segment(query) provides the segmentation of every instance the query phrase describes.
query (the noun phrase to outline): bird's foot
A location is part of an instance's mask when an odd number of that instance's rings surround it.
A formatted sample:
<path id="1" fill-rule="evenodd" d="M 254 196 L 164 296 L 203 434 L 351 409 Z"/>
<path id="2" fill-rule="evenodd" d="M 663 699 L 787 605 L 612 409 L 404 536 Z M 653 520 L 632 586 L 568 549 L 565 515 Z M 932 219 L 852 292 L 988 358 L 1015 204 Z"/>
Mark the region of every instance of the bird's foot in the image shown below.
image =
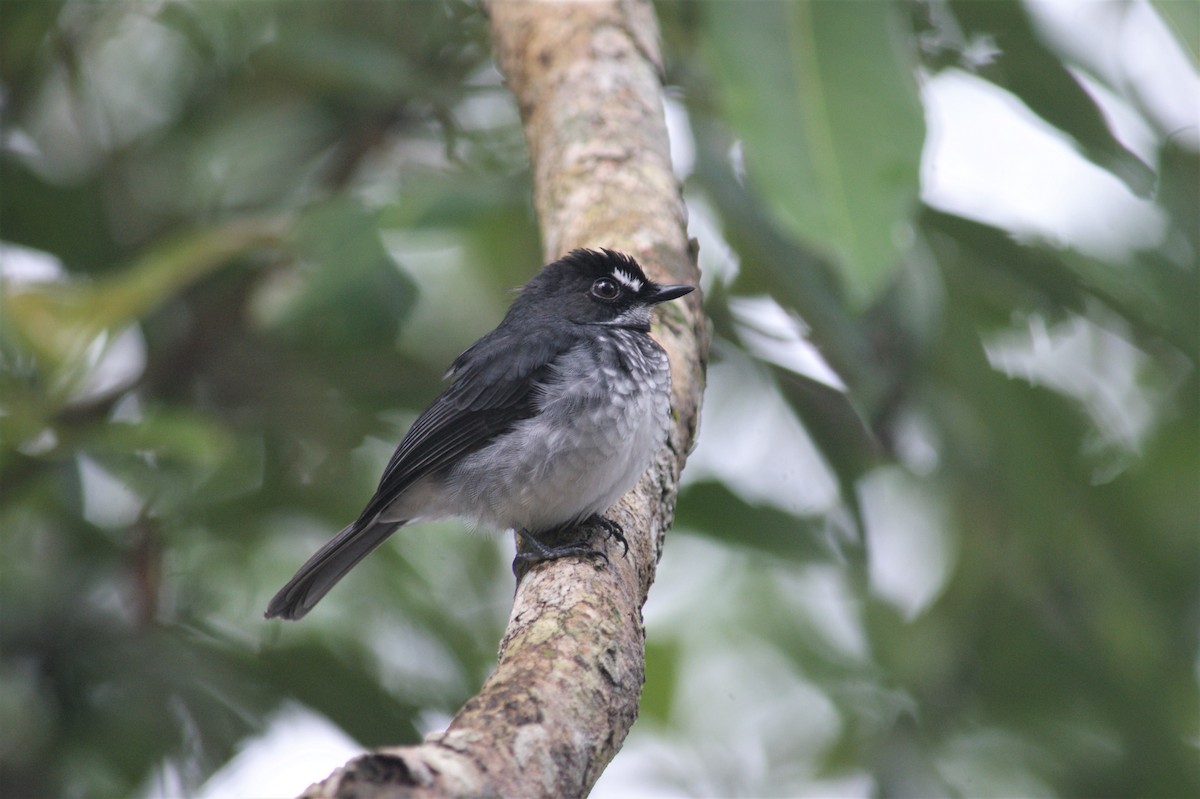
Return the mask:
<path id="1" fill-rule="evenodd" d="M 614 539 L 622 545 L 623 549 L 623 556 L 628 554 L 628 543 L 623 531 L 623 527 L 619 523 L 598 514 L 594 514 L 588 518 L 587 523 L 598 525 L 605 534 L 607 538 Z"/>
<path id="2" fill-rule="evenodd" d="M 586 538 L 563 544 L 552 545 L 536 537 L 527 530 L 517 531 L 526 545 L 525 551 L 519 551 L 514 558 L 513 567 L 514 574 L 518 574 L 521 566 L 526 568 L 541 562 L 572 556 L 587 558 L 600 558 L 606 563 L 610 562 L 606 554 L 586 544 Z M 623 546 L 623 555 L 628 553 L 628 544 L 620 524 L 594 513 L 583 524 L 599 526 L 607 538 L 617 540 Z"/>
<path id="3" fill-rule="evenodd" d="M 523 551 L 518 551 L 513 562 L 513 568 L 514 574 L 519 576 L 522 567 L 527 568 L 538 563 L 571 556 L 576 556 L 586 558 L 602 558 L 607 564 L 608 558 L 604 553 L 592 548 L 585 543 L 576 542 L 558 545 L 550 545 L 540 540 L 524 529 L 518 531 L 527 548 Z"/>

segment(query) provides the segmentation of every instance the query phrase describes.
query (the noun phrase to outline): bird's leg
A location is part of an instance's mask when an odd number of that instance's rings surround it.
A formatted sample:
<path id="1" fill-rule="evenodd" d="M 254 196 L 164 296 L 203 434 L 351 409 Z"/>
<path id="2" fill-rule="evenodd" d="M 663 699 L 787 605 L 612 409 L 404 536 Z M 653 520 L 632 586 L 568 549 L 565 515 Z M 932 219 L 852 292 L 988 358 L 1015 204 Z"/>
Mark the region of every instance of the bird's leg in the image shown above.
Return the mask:
<path id="1" fill-rule="evenodd" d="M 518 565 L 530 566 L 545 561 L 555 560 L 563 557 L 576 556 L 588 558 L 599 557 L 608 562 L 608 558 L 604 553 L 592 548 L 585 543 L 577 542 L 559 545 L 550 545 L 536 537 L 527 530 L 517 530 L 529 551 L 519 551 L 514 558 L 513 567 L 514 574 L 518 574 Z"/>
<path id="2" fill-rule="evenodd" d="M 551 545 L 533 535 L 529 530 L 517 530 L 529 551 L 518 552 L 513 563 L 514 574 L 518 573 L 518 565 L 531 565 L 541 562 L 569 556 L 588 557 L 597 557 L 609 562 L 606 554 L 585 544 L 586 539 L 580 539 L 567 544 Z M 620 524 L 595 513 L 584 521 L 584 525 L 597 525 L 608 539 L 616 539 L 623 547 L 623 555 L 628 553 L 628 544 Z M 547 532 L 556 533 L 568 528 L 564 528 Z"/>

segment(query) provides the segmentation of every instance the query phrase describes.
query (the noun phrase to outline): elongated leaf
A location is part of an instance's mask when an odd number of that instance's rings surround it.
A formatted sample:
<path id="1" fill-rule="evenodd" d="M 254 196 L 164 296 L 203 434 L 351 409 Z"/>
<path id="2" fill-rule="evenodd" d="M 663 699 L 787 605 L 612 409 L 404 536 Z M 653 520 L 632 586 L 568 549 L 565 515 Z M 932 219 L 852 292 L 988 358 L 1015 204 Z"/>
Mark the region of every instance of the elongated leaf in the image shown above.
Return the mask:
<path id="1" fill-rule="evenodd" d="M 877 412 L 880 399 L 889 392 L 890 376 L 883 373 L 872 359 L 872 346 L 867 333 L 847 308 L 830 263 L 784 233 L 781 226 L 771 219 L 760 198 L 738 182 L 726 160 L 717 155 L 720 148 L 713 126 L 698 118 L 694 127 L 698 144 L 696 175 L 726 220 L 726 237 L 745 263 L 752 263 L 755 268 L 741 271 L 734 287 L 743 294 L 768 293 L 785 307 L 794 309 L 812 329 L 811 338 L 829 363 L 848 385 L 850 394 L 869 416 Z M 727 322 L 720 292 L 713 291 L 705 301 L 718 331 Z M 736 337 L 730 328 L 724 334 Z"/>
<path id="2" fill-rule="evenodd" d="M 1193 312 L 1198 294 L 1196 272 L 1181 269 L 1152 252 L 1138 255 L 1130 265 L 1116 266 L 1073 252 L 1019 244 L 1001 230 L 948 214 L 927 210 L 920 221 L 927 235 L 951 239 L 958 258 L 973 270 L 978 286 L 986 282 L 998 324 L 1006 324 L 1015 304 L 1084 313 L 1091 298 L 1099 298 L 1129 321 L 1139 333 L 1162 337 L 1185 352 L 1194 352 L 1198 344 Z"/>
<path id="3" fill-rule="evenodd" d="M 833 557 L 836 547 L 822 521 L 813 517 L 801 518 L 774 507 L 750 504 L 719 483 L 700 483 L 688 487 L 681 495 L 678 505 L 676 522 L 680 525 L 720 541 L 799 561 L 824 560 Z"/>
<path id="4" fill-rule="evenodd" d="M 181 236 L 153 249 L 129 268 L 95 284 L 71 283 L 47 283 L 5 292 L 2 298 L 6 321 L 38 357 L 49 360 L 50 364 L 67 366 L 81 357 L 94 338 L 107 330 L 121 329 L 137 321 L 187 285 L 227 263 L 232 258 L 277 241 L 281 228 L 277 222 L 251 219 Z"/>
<path id="5" fill-rule="evenodd" d="M 836 257 L 855 304 L 862 307 L 883 289 L 897 259 L 901 229 L 913 207 L 917 192 L 923 121 L 909 56 L 902 47 L 895 4 L 876 2 L 757 2 L 705 4 L 705 33 L 729 122 L 744 142 L 747 176 L 794 235 L 815 243 Z"/>
<path id="6" fill-rule="evenodd" d="M 1160 156 L 1160 180 L 1158 188 L 1158 201 L 1170 216 L 1173 226 L 1183 234 L 1189 248 L 1180 254 L 1178 246 L 1172 248 L 1180 266 L 1195 274 L 1200 268 L 1200 154 L 1173 140 L 1163 147 Z"/>

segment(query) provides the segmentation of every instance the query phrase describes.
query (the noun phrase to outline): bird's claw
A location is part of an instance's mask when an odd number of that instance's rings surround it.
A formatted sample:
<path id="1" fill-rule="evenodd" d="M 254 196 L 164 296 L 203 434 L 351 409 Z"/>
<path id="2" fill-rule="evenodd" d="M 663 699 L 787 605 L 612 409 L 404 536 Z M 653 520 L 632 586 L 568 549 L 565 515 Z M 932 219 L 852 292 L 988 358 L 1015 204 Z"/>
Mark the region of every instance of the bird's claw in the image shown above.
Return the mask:
<path id="1" fill-rule="evenodd" d="M 616 540 L 623 546 L 623 556 L 627 555 L 629 547 L 621 525 L 617 522 L 597 514 L 591 517 L 590 521 L 598 525 L 605 534 L 607 538 Z"/>
<path id="2" fill-rule="evenodd" d="M 513 569 L 515 576 L 519 571 L 518 566 L 522 565 L 529 566 L 542 562 L 572 556 L 588 558 L 602 558 L 606 563 L 610 562 L 606 554 L 581 543 L 575 543 L 553 546 L 541 541 L 523 529 L 519 533 L 529 551 L 519 551 L 516 555 L 513 562 Z"/>
<path id="3" fill-rule="evenodd" d="M 518 575 L 520 566 L 531 566 L 541 562 L 572 556 L 601 559 L 607 564 L 611 564 L 607 554 L 579 541 L 560 545 L 551 545 L 542 541 L 526 530 L 519 530 L 518 533 L 526 544 L 526 551 L 519 551 L 513 559 L 513 573 Z M 622 545 L 624 557 L 628 552 L 628 543 L 621 524 L 595 513 L 587 522 L 598 526 L 608 539 L 614 539 Z"/>

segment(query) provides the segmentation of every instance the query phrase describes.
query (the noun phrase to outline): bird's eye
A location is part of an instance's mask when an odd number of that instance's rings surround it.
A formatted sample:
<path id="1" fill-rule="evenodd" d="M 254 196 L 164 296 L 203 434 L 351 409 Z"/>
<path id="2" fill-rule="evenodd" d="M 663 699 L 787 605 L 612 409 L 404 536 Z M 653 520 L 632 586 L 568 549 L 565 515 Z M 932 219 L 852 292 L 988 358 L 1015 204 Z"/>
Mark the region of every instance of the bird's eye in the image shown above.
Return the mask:
<path id="1" fill-rule="evenodd" d="M 620 293 L 620 288 L 616 282 L 610 278 L 604 277 L 596 280 L 592 285 L 591 292 L 597 298 L 603 300 L 612 300 L 617 298 Z"/>

